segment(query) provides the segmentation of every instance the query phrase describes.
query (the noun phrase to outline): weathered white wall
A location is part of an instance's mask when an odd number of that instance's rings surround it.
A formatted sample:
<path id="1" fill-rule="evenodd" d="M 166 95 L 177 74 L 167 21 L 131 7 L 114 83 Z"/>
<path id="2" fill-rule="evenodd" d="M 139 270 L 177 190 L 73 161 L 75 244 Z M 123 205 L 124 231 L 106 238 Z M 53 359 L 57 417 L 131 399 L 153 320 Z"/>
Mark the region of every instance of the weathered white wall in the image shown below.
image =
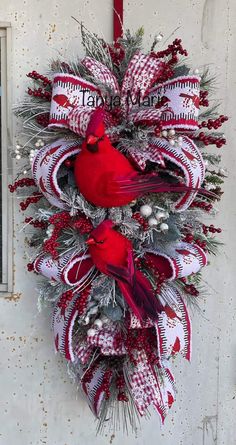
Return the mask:
<path id="1" fill-rule="evenodd" d="M 236 94 L 236 0 L 161 0 L 157 1 L 125 0 L 125 25 L 134 30 L 142 24 L 146 29 L 146 46 L 150 44 L 149 35 L 161 31 L 167 37 L 178 27 L 174 35 L 182 38 L 190 53 L 194 68 L 209 62 L 218 76 L 218 87 L 216 97 L 223 100 L 222 111 L 232 117 L 227 129 L 228 146 L 224 151 L 224 162 L 231 174 L 226 186 L 218 222 L 224 229 L 222 239 L 225 243 L 219 257 L 211 260 L 211 266 L 204 276 L 209 285 L 211 293 L 201 305 L 204 316 L 193 315 L 193 357 L 191 365 L 181 362 L 176 364 L 175 373 L 179 390 L 178 398 L 162 430 L 155 414 L 149 422 L 144 422 L 142 432 L 136 437 L 123 438 L 122 434 L 109 432 L 103 437 L 95 437 L 95 427 L 93 418 L 85 403 L 76 397 L 75 388 L 68 378 L 65 365 L 54 353 L 48 313 L 38 314 L 36 305 L 37 297 L 34 278 L 25 272 L 24 265 L 26 258 L 23 245 L 24 236 L 19 233 L 19 212 L 15 205 L 15 270 L 14 295 L 0 298 L 0 376 L 0 445 L 92 445 L 119 444 L 124 440 L 130 445 L 142 445 L 146 443 L 164 445 L 236 445 L 235 408 L 235 396 L 236 330 L 234 325 L 236 305 L 235 296 L 236 279 L 235 234 L 236 212 L 235 199 L 235 124 L 234 117 Z M 71 14 L 82 21 L 92 30 L 102 33 L 107 40 L 112 36 L 112 1 L 104 0 L 95 1 L 69 0 L 0 0 L 0 21 L 10 21 L 12 25 L 12 88 L 13 102 L 22 97 L 26 84 L 25 73 L 33 69 L 45 70 L 50 59 L 59 53 L 64 55 L 82 53 L 77 24 L 70 18 Z"/>

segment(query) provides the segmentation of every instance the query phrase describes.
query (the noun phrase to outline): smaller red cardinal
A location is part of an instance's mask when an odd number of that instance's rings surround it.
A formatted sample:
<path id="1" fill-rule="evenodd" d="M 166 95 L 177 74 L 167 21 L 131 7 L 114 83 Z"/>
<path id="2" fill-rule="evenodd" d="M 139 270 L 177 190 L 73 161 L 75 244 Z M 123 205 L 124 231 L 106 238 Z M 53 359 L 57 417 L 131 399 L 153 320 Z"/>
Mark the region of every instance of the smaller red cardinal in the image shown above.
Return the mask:
<path id="1" fill-rule="evenodd" d="M 89 252 L 98 270 L 103 273 L 115 279 L 126 301 L 134 313 L 141 321 L 148 317 L 154 320 L 158 319 L 158 314 L 163 310 L 163 306 L 153 292 L 151 284 L 141 271 L 135 269 L 133 255 L 133 247 L 131 241 L 114 229 L 114 223 L 110 220 L 105 220 L 95 229 L 91 233 L 87 243 L 89 247 Z"/>

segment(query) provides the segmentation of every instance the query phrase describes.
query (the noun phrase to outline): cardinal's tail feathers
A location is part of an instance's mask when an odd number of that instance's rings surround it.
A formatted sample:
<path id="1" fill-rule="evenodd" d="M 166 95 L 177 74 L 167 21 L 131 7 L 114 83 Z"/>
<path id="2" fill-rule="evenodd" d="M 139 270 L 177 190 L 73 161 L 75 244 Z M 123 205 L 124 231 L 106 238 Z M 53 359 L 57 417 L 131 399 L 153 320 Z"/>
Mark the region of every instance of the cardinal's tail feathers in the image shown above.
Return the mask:
<path id="1" fill-rule="evenodd" d="M 215 194 L 206 190 L 202 188 L 188 186 L 184 184 L 179 182 L 173 183 L 173 180 L 162 178 L 157 175 L 149 174 L 145 175 L 137 174 L 137 175 L 124 179 L 116 179 L 115 183 L 116 187 L 116 194 L 134 194 L 138 197 L 140 194 L 153 193 L 157 193 L 174 192 L 178 193 L 195 192 L 199 192 L 205 195 L 210 196 L 215 196 Z"/>
<path id="2" fill-rule="evenodd" d="M 121 292 L 128 305 L 139 320 L 141 320 L 145 319 L 145 311 L 142 309 L 144 308 L 137 305 L 135 299 L 134 301 L 133 291 L 132 287 L 128 283 L 121 281 L 117 281 Z"/>
<path id="3" fill-rule="evenodd" d="M 152 292 L 150 283 L 142 273 L 136 270 L 135 279 L 132 287 L 129 283 L 119 280 L 118 282 L 120 289 L 124 297 L 128 304 L 131 308 L 136 316 L 141 320 L 142 320 L 148 317 L 154 320 L 158 319 L 158 314 L 164 309 L 159 301 Z"/>
<path id="4" fill-rule="evenodd" d="M 154 320 L 158 319 L 158 315 L 163 309 L 163 308 L 159 300 L 155 296 L 152 289 L 149 281 L 140 271 L 136 270 L 132 270 L 132 275 L 130 268 L 119 267 L 110 265 L 106 267 L 110 275 L 117 281 L 121 291 L 127 303 L 133 311 L 136 316 L 141 320 L 142 320 L 148 317 Z"/>
<path id="5" fill-rule="evenodd" d="M 144 275 L 141 271 L 137 270 L 135 274 L 135 278 L 133 288 L 133 293 L 137 302 L 137 304 L 141 303 L 145 312 L 150 318 L 154 320 L 158 318 L 158 314 L 163 311 L 163 307 L 159 299 L 155 296 L 150 283 L 148 279 Z"/>

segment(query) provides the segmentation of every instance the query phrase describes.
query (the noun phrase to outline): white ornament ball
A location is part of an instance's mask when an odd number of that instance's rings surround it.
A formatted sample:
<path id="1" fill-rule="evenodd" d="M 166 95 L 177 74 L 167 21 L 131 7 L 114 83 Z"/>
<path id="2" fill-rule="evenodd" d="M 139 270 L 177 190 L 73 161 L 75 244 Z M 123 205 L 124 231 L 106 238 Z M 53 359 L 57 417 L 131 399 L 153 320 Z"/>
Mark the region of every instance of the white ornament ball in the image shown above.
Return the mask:
<path id="1" fill-rule="evenodd" d="M 160 33 L 156 36 L 156 41 L 158 42 L 162 41 L 163 37 L 163 35 L 164 34 Z"/>
<path id="2" fill-rule="evenodd" d="M 88 336 L 95 336 L 96 334 L 96 330 L 91 328 L 91 329 L 88 330 L 87 333 Z"/>
<path id="3" fill-rule="evenodd" d="M 19 154 L 17 154 L 15 158 L 17 159 L 15 160 L 20 160 L 21 159 L 21 155 Z"/>
<path id="4" fill-rule="evenodd" d="M 162 132 L 162 136 L 165 137 L 167 137 L 168 133 L 166 130 L 163 130 Z"/>
<path id="5" fill-rule="evenodd" d="M 25 176 L 27 174 L 27 170 L 24 170 L 23 173 Z"/>
<path id="6" fill-rule="evenodd" d="M 148 219 L 148 223 L 150 227 L 154 227 L 158 225 L 158 222 L 156 218 L 152 217 Z"/>
<path id="7" fill-rule="evenodd" d="M 22 147 L 18 144 L 16 144 L 16 149 L 20 149 Z"/>
<path id="8" fill-rule="evenodd" d="M 194 71 L 194 74 L 197 75 L 199 74 L 199 69 L 197 67 Z"/>
<path id="9" fill-rule="evenodd" d="M 160 230 L 163 232 L 167 232 L 169 228 L 168 224 L 164 223 L 160 224 Z"/>
<path id="10" fill-rule="evenodd" d="M 171 136 L 175 135 L 175 130 L 174 129 L 170 129 L 168 134 Z"/>
<path id="11" fill-rule="evenodd" d="M 36 146 L 37 148 L 40 147 L 40 143 L 38 142 L 36 142 L 35 144 L 35 148 Z"/>
<path id="12" fill-rule="evenodd" d="M 146 204 L 147 205 L 142 205 L 140 208 L 140 214 L 144 217 L 149 217 L 152 213 L 152 209 L 150 205 Z"/>
<path id="13" fill-rule="evenodd" d="M 175 141 L 176 140 L 172 139 L 170 140 L 169 141 L 170 145 L 173 146 L 175 145 Z"/>
<path id="14" fill-rule="evenodd" d="M 99 329 L 101 329 L 103 325 L 103 324 L 102 320 L 98 319 L 97 318 L 94 322 L 94 325 Z"/>

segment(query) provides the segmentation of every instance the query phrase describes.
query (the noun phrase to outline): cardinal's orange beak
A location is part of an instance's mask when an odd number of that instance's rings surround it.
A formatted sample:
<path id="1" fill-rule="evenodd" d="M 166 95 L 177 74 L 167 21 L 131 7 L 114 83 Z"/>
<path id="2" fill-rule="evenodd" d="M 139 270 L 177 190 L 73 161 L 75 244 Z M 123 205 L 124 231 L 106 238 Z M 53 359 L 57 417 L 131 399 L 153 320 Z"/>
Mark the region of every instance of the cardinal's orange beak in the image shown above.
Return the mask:
<path id="1" fill-rule="evenodd" d="M 95 145 L 98 141 L 99 138 L 97 138 L 99 137 L 94 135 L 90 135 L 88 136 L 86 141 L 88 145 Z"/>
<path id="2" fill-rule="evenodd" d="M 88 246 L 93 245 L 97 244 L 96 243 L 94 239 L 93 238 L 89 238 L 86 242 L 86 243 Z"/>

